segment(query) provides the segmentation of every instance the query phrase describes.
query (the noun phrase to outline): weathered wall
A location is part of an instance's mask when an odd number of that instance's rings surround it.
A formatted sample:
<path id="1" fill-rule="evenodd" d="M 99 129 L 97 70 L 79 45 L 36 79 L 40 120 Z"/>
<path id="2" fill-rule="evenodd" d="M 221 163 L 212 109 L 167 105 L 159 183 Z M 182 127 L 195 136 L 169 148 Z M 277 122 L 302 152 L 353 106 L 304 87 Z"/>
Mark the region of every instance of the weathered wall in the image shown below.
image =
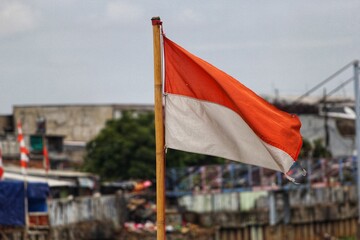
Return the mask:
<path id="1" fill-rule="evenodd" d="M 336 240 L 341 239 L 354 240 L 357 232 L 357 218 L 351 218 L 349 219 L 343 219 L 334 221 L 318 222 L 284 225 L 279 225 L 273 226 L 258 224 L 233 227 L 221 227 L 218 232 L 216 239 L 223 240 L 284 240 L 282 239 L 291 240 Z"/>
<path id="2" fill-rule="evenodd" d="M 333 157 L 342 156 L 349 156 L 353 155 L 354 143 L 354 139 L 350 137 L 345 137 L 341 135 L 336 125 L 335 119 L 329 117 L 328 121 L 329 135 L 329 148 L 333 156 Z M 311 141 L 318 139 L 323 139 L 323 143 L 325 143 L 325 135 L 324 118 L 319 116 L 313 115 L 299 115 L 302 125 L 300 130 L 303 137 Z"/>
<path id="3" fill-rule="evenodd" d="M 12 122 L 12 116 L 10 115 L 2 115 L 4 116 L 0 116 L 0 134 L 4 134 L 6 132 L 3 130 L 7 129 L 11 129 L 12 127 L 12 125 L 11 120 Z"/>
<path id="4" fill-rule="evenodd" d="M 52 135 L 62 135 L 65 137 L 64 141 L 80 141 L 87 142 L 97 135 L 101 129 L 105 126 L 106 121 L 115 118 L 120 118 L 122 115 L 122 111 L 131 110 L 139 113 L 143 113 L 153 111 L 153 105 L 124 105 L 113 105 L 58 105 L 48 106 L 44 105 L 34 106 L 15 106 L 13 112 L 14 120 L 16 123 L 19 119 L 22 121 L 24 134 L 34 134 L 36 131 L 36 123 L 38 119 L 42 117 L 46 119 L 47 134 Z"/>
<path id="5" fill-rule="evenodd" d="M 4 155 L 8 156 L 19 156 L 19 150 L 16 138 L 16 123 L 21 119 L 26 144 L 30 149 L 29 136 L 36 133 L 37 127 L 37 121 L 42 118 L 46 120 L 46 135 L 56 135 L 64 137 L 64 151 L 67 159 L 76 164 L 81 164 L 84 156 L 86 143 L 94 138 L 104 127 L 107 121 L 112 119 L 121 118 L 123 111 L 133 111 L 137 113 L 144 113 L 153 111 L 153 105 L 127 104 L 107 104 L 102 105 L 47 105 L 17 106 L 13 107 L 13 116 L 0 116 L 0 127 L 10 129 L 14 127 L 14 134 L 10 136 L 9 134 L 3 136 L 0 140 Z M 58 158 L 54 154 L 50 152 L 50 158 Z M 2 135 L 1 128 L 0 135 Z"/>
<path id="6" fill-rule="evenodd" d="M 19 119 L 22 121 L 24 134 L 34 134 L 36 131 L 36 123 L 39 117 L 44 117 L 46 120 L 47 135 L 61 135 L 65 136 L 65 140 L 72 141 L 84 141 L 86 142 L 92 139 L 105 125 L 106 121 L 113 118 L 113 109 L 111 105 L 77 105 L 69 105 L 67 106 L 32 106 L 26 107 L 18 106 L 14 107 L 14 120 L 16 123 Z"/>
<path id="7" fill-rule="evenodd" d="M 115 195 L 111 195 L 94 197 L 84 197 L 72 199 L 59 199 L 49 200 L 48 204 L 48 208 L 51 227 L 50 231 L 51 239 L 56 240 L 61 240 L 66 239 L 70 240 L 91 239 L 113 239 L 115 235 L 115 232 L 121 230 L 126 216 L 126 202 L 123 194 L 119 193 Z"/>
<path id="8" fill-rule="evenodd" d="M 280 192 L 278 192 L 276 203 L 277 221 L 285 221 L 284 210 L 285 212 L 285 204 L 283 196 L 286 192 L 289 196 L 289 203 L 291 210 L 289 222 L 296 224 L 308 222 L 327 221 L 333 221 L 343 219 L 348 219 L 357 217 L 357 195 L 356 186 L 344 186 L 342 187 L 310 188 L 312 189 L 301 188 Z M 201 225 L 212 225 L 229 226 L 229 222 L 236 225 L 248 224 L 253 219 L 257 219 L 257 223 L 261 222 L 268 223 L 269 219 L 270 192 L 240 192 L 238 193 L 206 194 L 184 196 L 178 199 L 179 205 L 190 211 L 198 214 L 202 214 Z"/>
<path id="9" fill-rule="evenodd" d="M 270 225 L 269 202 L 269 196 L 254 192 L 243 193 L 211 194 L 207 194 L 186 196 L 179 199 L 179 204 L 191 212 L 185 212 L 184 216 L 185 222 L 194 222 L 205 227 L 218 226 L 219 228 L 216 239 L 227 240 L 277 240 L 281 239 L 294 240 L 304 239 L 309 240 L 337 239 L 341 237 L 345 239 L 355 239 L 357 217 L 358 219 L 357 196 L 356 186 L 345 186 L 341 187 L 315 188 L 310 189 L 302 188 L 288 190 L 290 211 L 289 221 L 286 223 L 286 215 L 284 198 L 282 194 L 286 192 L 278 192 L 277 199 L 275 206 L 276 216 L 274 225 Z"/>

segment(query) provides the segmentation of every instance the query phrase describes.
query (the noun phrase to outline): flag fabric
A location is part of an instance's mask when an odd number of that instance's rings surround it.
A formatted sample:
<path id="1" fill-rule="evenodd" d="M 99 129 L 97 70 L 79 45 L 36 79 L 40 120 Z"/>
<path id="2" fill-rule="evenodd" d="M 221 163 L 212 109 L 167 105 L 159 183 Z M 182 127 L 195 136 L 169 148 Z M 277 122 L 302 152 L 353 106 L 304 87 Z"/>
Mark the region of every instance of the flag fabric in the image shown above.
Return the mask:
<path id="1" fill-rule="evenodd" d="M 4 172 L 3 164 L 2 157 L 2 150 L 0 146 L 0 180 L 2 180 Z"/>
<path id="2" fill-rule="evenodd" d="M 49 159 L 48 151 L 45 143 L 43 143 L 43 149 L 44 163 L 44 167 L 46 172 L 48 172 L 50 168 L 50 164 Z"/>
<path id="3" fill-rule="evenodd" d="M 301 123 L 297 116 L 282 112 L 270 104 L 232 77 L 184 49 L 164 36 L 165 80 L 164 86 L 165 98 L 165 141 L 166 147 L 179 150 L 222 157 L 228 159 L 280 171 L 286 173 L 297 159 L 302 143 L 300 132 Z"/>
<path id="4" fill-rule="evenodd" d="M 19 144 L 20 152 L 20 163 L 23 173 L 25 173 L 26 172 L 27 164 L 29 161 L 28 155 L 29 153 L 28 149 L 26 147 L 25 143 L 22 129 L 22 125 L 20 121 L 19 121 L 17 125 L 18 134 L 18 138 L 17 139 Z"/>

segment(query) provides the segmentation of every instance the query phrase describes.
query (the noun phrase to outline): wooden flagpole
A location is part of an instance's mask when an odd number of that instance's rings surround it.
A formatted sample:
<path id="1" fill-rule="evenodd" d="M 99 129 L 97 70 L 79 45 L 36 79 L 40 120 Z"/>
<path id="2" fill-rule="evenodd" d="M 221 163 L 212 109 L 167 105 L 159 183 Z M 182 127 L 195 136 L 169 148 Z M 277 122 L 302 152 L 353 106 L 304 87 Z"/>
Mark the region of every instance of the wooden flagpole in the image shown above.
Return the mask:
<path id="1" fill-rule="evenodd" d="M 160 17 L 152 17 L 153 35 L 154 63 L 154 80 L 155 114 L 155 125 L 156 147 L 156 192 L 157 198 L 156 202 L 157 210 L 157 240 L 166 240 L 165 223 L 165 165 L 164 142 L 164 134 L 163 105 L 162 91 L 163 86 L 162 83 L 162 68 L 161 53 L 160 32 L 161 22 Z"/>

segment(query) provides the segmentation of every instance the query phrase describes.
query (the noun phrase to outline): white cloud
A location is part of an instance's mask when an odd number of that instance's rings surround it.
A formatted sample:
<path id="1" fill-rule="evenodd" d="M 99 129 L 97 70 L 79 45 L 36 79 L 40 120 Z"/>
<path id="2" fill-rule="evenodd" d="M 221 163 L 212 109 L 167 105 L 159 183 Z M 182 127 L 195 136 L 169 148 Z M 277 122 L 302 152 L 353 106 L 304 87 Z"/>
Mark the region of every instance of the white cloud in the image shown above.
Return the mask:
<path id="1" fill-rule="evenodd" d="M 308 39 L 298 39 L 266 40 L 253 40 L 249 41 L 225 42 L 209 44 L 194 45 L 193 47 L 198 50 L 205 51 L 216 51 L 233 50 L 255 48 L 263 48 L 292 49 L 298 49 L 303 50 L 307 49 L 334 48 L 339 48 L 348 46 L 352 46 L 354 44 L 354 40 L 348 37 L 338 37 L 340 38 L 328 39 L 314 39 L 316 38 Z"/>
<path id="2" fill-rule="evenodd" d="M 354 43 L 353 39 L 352 39 L 348 37 L 337 37 L 339 38 L 327 39 L 326 38 L 320 39 L 313 38 L 311 39 L 292 39 L 294 40 L 289 39 L 282 41 L 281 41 L 277 44 L 273 45 L 281 47 L 286 48 L 303 48 L 301 49 L 310 48 L 314 48 L 312 49 L 318 48 L 336 48 L 348 46 L 352 46 Z"/>
<path id="3" fill-rule="evenodd" d="M 201 13 L 191 8 L 185 8 L 181 10 L 180 10 L 178 14 L 175 17 L 175 21 L 181 23 L 179 24 L 194 25 L 199 25 L 205 23 L 205 19 Z"/>
<path id="4" fill-rule="evenodd" d="M 13 2 L 8 1 L 0 3 L 0 36 L 7 36 L 21 32 L 28 31 L 32 29 L 36 26 L 36 17 L 34 11 L 30 7 L 19 2 L 11 1 Z"/>
<path id="5" fill-rule="evenodd" d="M 141 7 L 128 3 L 124 2 L 112 1 L 107 4 L 106 9 L 106 16 L 107 16 L 109 20 L 122 23 L 129 23 L 139 19 L 142 15 L 144 11 Z"/>

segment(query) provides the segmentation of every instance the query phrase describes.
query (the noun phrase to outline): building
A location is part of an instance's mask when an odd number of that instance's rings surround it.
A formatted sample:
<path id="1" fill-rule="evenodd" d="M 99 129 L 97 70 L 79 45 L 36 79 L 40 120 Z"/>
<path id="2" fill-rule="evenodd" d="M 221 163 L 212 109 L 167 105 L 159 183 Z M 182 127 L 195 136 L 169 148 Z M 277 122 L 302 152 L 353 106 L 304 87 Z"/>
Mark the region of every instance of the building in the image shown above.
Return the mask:
<path id="1" fill-rule="evenodd" d="M 354 108 L 354 100 L 350 98 L 339 98 L 335 97 L 327 98 L 325 102 L 322 97 L 305 97 L 302 101 L 295 104 L 292 98 L 272 99 L 267 99 L 273 102 L 275 106 L 287 112 L 294 113 L 298 115 L 302 124 L 300 131 L 303 138 L 311 142 L 315 140 L 321 140 L 326 148 L 330 151 L 333 157 L 341 157 L 354 155 L 355 143 L 355 120 L 356 116 Z"/>
<path id="2" fill-rule="evenodd" d="M 119 104 L 104 104 L 102 105 L 36 105 L 14 106 L 12 115 L 0 116 L 0 142 L 3 152 L 5 163 L 18 165 L 19 149 L 16 139 L 16 122 L 21 120 L 26 143 L 30 151 L 30 167 L 42 168 L 42 143 L 44 137 L 46 141 L 53 169 L 67 169 L 82 164 L 84 156 L 86 144 L 96 136 L 110 119 L 121 118 L 123 112 L 128 110 L 138 113 L 153 112 L 153 105 Z M 303 137 L 311 142 L 320 138 L 334 157 L 347 156 L 354 154 L 354 122 L 355 116 L 353 108 L 354 103 L 352 99 L 329 98 L 325 103 L 321 98 L 311 97 L 304 98 L 300 103 L 294 104 L 291 98 L 274 99 L 267 97 L 264 98 L 282 110 L 299 115 L 302 123 L 301 133 Z"/>
<path id="3" fill-rule="evenodd" d="M 13 109 L 13 115 L 0 116 L 0 142 L 3 154 L 4 162 L 10 164 L 18 164 L 19 154 L 19 148 L 16 139 L 16 124 L 20 119 L 26 144 L 30 151 L 30 167 L 38 168 L 42 168 L 42 162 L 43 156 L 42 152 L 43 144 L 45 138 L 51 161 L 52 168 L 61 169 L 71 168 L 82 163 L 85 151 L 86 143 L 94 138 L 104 127 L 107 121 L 113 119 L 121 118 L 123 111 L 133 111 L 137 113 L 141 113 L 153 111 L 153 105 L 135 105 L 106 104 L 102 105 L 37 105 L 15 106 Z"/>

